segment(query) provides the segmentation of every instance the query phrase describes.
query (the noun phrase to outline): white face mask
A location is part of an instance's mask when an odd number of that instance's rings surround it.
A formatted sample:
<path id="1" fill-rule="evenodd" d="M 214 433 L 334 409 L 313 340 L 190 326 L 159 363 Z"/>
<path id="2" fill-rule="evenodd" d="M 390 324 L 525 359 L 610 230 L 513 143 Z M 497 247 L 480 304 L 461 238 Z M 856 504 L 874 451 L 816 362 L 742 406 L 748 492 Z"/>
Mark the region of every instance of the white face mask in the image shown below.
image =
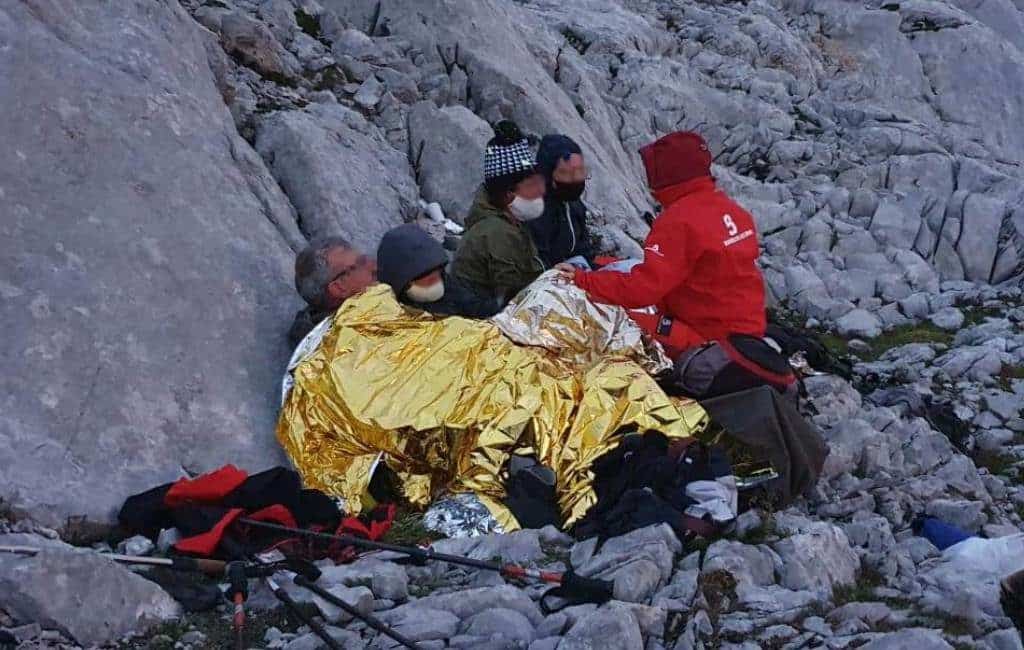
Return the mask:
<path id="1" fill-rule="evenodd" d="M 544 202 L 543 198 L 539 198 L 530 200 L 515 196 L 509 207 L 510 213 L 520 221 L 532 221 L 542 216 L 544 209 Z"/>
<path id="2" fill-rule="evenodd" d="M 436 283 L 425 287 L 420 285 L 412 284 L 407 288 L 405 293 L 410 300 L 419 303 L 431 303 L 436 302 L 444 296 L 445 290 L 444 282 L 440 281 Z"/>

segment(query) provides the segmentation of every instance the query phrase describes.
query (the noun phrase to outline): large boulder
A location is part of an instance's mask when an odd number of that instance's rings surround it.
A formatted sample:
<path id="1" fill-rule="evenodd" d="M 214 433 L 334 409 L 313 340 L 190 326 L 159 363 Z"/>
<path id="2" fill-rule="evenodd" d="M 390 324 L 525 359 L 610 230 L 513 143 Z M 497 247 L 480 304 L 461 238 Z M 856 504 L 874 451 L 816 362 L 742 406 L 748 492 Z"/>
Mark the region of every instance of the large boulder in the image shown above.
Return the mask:
<path id="1" fill-rule="evenodd" d="M 21 623 L 37 623 L 49 629 L 57 629 L 84 646 L 118 641 L 127 634 L 140 632 L 157 623 L 180 616 L 181 608 L 172 597 L 154 583 L 97 553 L 32 535 L 0 535 L 0 544 L 42 548 L 36 556 L 0 553 L 0 607 Z"/>
<path id="2" fill-rule="evenodd" d="M 203 31 L 177 3 L 34 0 L 0 6 L 0 106 L 5 154 L 0 161 L 0 321 L 4 367 L 0 383 L 0 498 L 55 525 L 71 514 L 107 519 L 129 493 L 229 462 L 257 470 L 278 463 L 282 457 L 273 435 L 280 372 L 288 356 L 284 334 L 297 303 L 291 284 L 294 251 L 303 244 L 291 207 L 253 150 L 239 136 L 216 88 L 204 48 Z"/>
<path id="3" fill-rule="evenodd" d="M 415 104 L 408 117 L 411 152 L 417 166 L 417 179 L 425 200 L 439 203 L 446 216 L 460 222 L 467 216 L 477 189 L 482 182 L 483 156 L 487 141 L 494 135 L 491 127 L 466 107 L 458 105 L 439 108 L 427 101 Z"/>
<path id="4" fill-rule="evenodd" d="M 382 235 L 414 213 L 418 192 L 407 157 L 390 146 L 377 128 L 355 111 L 336 104 L 314 104 L 301 111 L 282 111 L 269 114 L 257 124 L 256 147 L 295 206 L 304 232 L 311 238 L 332 235 L 341 235 L 368 253 L 373 254 Z"/>

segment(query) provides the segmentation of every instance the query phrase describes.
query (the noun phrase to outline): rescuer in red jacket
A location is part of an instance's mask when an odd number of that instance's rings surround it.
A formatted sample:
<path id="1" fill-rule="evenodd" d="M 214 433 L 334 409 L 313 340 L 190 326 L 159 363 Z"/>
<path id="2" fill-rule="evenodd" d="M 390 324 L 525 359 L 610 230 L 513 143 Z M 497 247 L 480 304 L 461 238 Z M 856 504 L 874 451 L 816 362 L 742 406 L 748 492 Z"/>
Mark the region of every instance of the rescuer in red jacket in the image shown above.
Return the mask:
<path id="1" fill-rule="evenodd" d="M 706 142 L 694 132 L 674 132 L 640 149 L 650 189 L 663 210 L 655 220 L 644 245 L 644 259 L 628 272 L 559 270 L 596 301 L 632 309 L 654 305 L 658 315 L 630 312 L 639 326 L 665 345 L 670 354 L 736 333 L 764 336 L 766 324 L 764 283 L 756 262 L 760 250 L 753 217 L 717 187 L 710 170 L 711 158 Z"/>

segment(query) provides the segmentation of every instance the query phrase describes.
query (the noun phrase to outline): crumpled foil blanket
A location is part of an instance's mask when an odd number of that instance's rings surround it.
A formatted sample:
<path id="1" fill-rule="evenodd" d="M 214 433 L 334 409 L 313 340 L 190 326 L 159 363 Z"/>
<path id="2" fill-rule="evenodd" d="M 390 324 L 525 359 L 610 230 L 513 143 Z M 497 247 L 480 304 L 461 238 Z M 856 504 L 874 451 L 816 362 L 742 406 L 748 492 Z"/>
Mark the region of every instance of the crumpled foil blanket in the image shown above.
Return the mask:
<path id="1" fill-rule="evenodd" d="M 623 309 L 593 305 L 577 287 L 561 285 L 547 273 L 490 323 L 455 317 L 441 318 L 399 305 L 388 287 L 379 284 L 347 302 L 312 335 L 320 341 L 297 350 L 277 428 L 277 438 L 308 486 L 345 498 L 351 512 L 358 512 L 374 467 L 382 461 L 396 474 L 402 495 L 412 503 L 425 508 L 435 499 L 447 494 L 474 493 L 505 532 L 519 528 L 512 514 L 503 505 L 503 467 L 511 454 L 532 455 L 555 472 L 559 507 L 570 526 L 595 502 L 589 466 L 598 457 L 615 446 L 618 431 L 655 429 L 676 438 L 704 430 L 709 418 L 697 403 L 668 397 L 648 373 L 667 363 L 658 347 L 649 347 Z"/>

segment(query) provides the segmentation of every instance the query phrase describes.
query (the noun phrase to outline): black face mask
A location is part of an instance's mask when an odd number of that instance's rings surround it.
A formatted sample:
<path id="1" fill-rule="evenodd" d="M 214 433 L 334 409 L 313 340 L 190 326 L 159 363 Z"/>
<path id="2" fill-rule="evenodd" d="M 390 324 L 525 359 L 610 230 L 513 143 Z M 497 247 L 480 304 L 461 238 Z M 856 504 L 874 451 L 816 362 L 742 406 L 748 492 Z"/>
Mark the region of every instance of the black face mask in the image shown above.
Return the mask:
<path id="1" fill-rule="evenodd" d="M 586 184 L 584 180 L 583 182 L 553 185 L 552 192 L 553 197 L 560 201 L 566 202 L 570 202 L 579 200 L 585 189 Z"/>

